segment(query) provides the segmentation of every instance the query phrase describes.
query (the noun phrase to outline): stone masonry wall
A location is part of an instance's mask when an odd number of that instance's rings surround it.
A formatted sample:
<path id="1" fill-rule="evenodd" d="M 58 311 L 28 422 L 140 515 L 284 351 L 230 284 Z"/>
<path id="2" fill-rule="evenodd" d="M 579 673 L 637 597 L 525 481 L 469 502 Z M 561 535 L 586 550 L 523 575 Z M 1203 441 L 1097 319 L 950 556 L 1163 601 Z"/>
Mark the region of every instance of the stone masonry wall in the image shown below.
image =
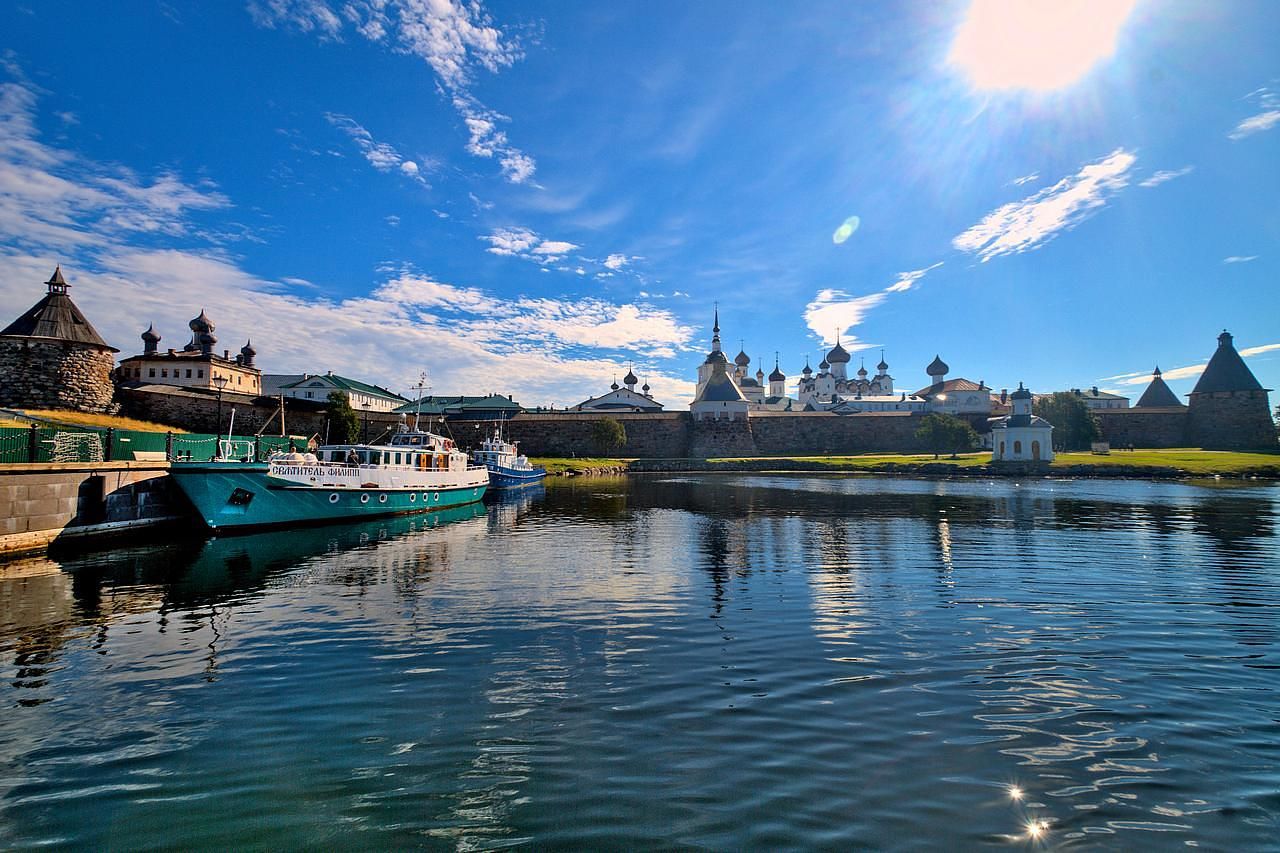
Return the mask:
<path id="1" fill-rule="evenodd" d="M 0 406 L 30 409 L 60 409 L 99 413 L 112 411 L 114 387 L 110 380 L 115 358 L 110 351 L 94 346 L 70 342 L 12 336 L 0 338 Z"/>
<path id="2" fill-rule="evenodd" d="M 1156 448 L 1185 447 L 1190 445 L 1187 435 L 1187 409 L 1183 407 L 1093 410 L 1099 426 L 1100 438 L 1117 448 L 1132 446 L 1140 448 Z"/>
<path id="3" fill-rule="evenodd" d="M 228 428 L 231 409 L 235 407 L 235 432 L 240 435 L 253 434 L 269 421 L 268 433 L 279 434 L 278 403 L 264 398 L 224 392 L 221 413 L 221 430 L 218 426 L 218 404 L 216 394 L 199 392 L 186 389 L 154 390 L 121 386 L 117 392 L 123 415 L 172 426 L 194 432 L 216 433 Z M 292 435 L 318 435 L 323 439 L 326 419 L 323 412 L 292 405 L 286 400 L 286 429 Z M 373 434 L 375 419 L 370 417 L 370 429 Z"/>
<path id="4" fill-rule="evenodd" d="M 1218 449 L 1277 449 L 1276 429 L 1271 417 L 1268 395 L 1265 390 L 1221 392 L 1192 394 L 1188 411 L 1188 436 L 1195 446 Z"/>
<path id="5" fill-rule="evenodd" d="M 606 415 L 582 413 L 548 414 L 520 414 L 504 424 L 504 431 L 509 440 L 519 441 L 521 452 L 531 456 L 567 457 L 571 456 L 586 457 L 601 455 L 591 436 L 594 423 L 606 417 L 613 418 L 623 425 L 627 438 L 626 445 L 608 454 L 620 457 L 655 458 L 683 458 L 689 455 L 689 415 L 683 412 L 650 414 L 624 413 Z M 463 448 L 475 447 L 493 427 L 493 421 L 450 420 L 447 430 Z"/>
<path id="6" fill-rule="evenodd" d="M 843 416 L 825 413 L 761 414 L 752 417 L 752 429 L 756 446 L 761 455 L 841 455 L 878 452 L 895 453 L 916 453 L 925 451 L 914 435 L 922 417 L 910 412 L 874 413 Z"/>

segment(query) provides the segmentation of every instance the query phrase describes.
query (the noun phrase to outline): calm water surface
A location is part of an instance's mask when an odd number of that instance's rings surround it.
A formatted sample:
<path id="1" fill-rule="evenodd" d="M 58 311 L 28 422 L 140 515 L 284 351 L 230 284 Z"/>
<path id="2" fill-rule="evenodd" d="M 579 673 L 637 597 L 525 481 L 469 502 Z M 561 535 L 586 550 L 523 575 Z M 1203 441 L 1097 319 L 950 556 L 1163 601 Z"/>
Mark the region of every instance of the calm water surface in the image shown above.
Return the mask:
<path id="1" fill-rule="evenodd" d="M 0 565 L 0 845 L 9 848 L 493 848 L 932 848 L 1275 849 L 1280 843 L 1280 488 L 1135 482 L 965 482 L 793 476 L 717 476 L 568 482 L 520 499 L 433 517 L 159 545 L 54 561 L 40 559 Z"/>

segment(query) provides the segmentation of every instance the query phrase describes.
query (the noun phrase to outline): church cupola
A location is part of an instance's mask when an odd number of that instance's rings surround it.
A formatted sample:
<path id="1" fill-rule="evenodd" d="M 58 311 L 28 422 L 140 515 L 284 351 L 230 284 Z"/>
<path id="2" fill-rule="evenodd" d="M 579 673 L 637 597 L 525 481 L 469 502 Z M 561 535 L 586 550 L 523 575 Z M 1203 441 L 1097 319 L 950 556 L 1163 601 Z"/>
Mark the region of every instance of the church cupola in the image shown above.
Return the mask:
<path id="1" fill-rule="evenodd" d="M 926 369 L 926 373 L 930 376 L 932 380 L 931 384 L 936 385 L 941 384 L 945 379 L 946 374 L 949 372 L 949 366 L 939 358 L 941 357 L 935 354 L 935 358 Z"/>
<path id="2" fill-rule="evenodd" d="M 611 383 L 610 388 L 613 391 L 618 391 L 620 388 L 615 378 L 613 382 Z"/>
<path id="3" fill-rule="evenodd" d="M 634 387 L 639 380 L 634 374 L 632 369 L 629 368 L 628 372 L 624 377 L 623 383 L 627 386 L 628 390 L 634 391 Z"/>
<path id="4" fill-rule="evenodd" d="M 70 286 L 66 281 L 61 272 L 60 265 L 57 265 L 50 279 L 46 283 L 49 294 L 66 294 Z"/>
<path id="5" fill-rule="evenodd" d="M 804 377 L 807 378 L 813 373 L 812 369 L 809 365 L 807 358 L 806 357 L 806 362 L 801 372 Z"/>
<path id="6" fill-rule="evenodd" d="M 837 334 L 837 344 L 826 354 L 826 360 L 831 364 L 846 364 L 851 360 L 851 356 L 842 346 L 840 342 L 839 334 Z"/>
<path id="7" fill-rule="evenodd" d="M 147 330 L 142 333 L 140 337 L 144 343 L 144 355 L 154 355 L 158 350 L 158 345 L 162 338 L 154 329 L 154 324 L 150 324 Z"/>
<path id="8" fill-rule="evenodd" d="M 882 349 L 882 356 L 880 361 L 877 365 L 877 368 L 879 375 L 885 375 L 887 371 L 889 366 L 885 360 L 884 356 L 884 352 Z"/>
<path id="9" fill-rule="evenodd" d="M 646 380 L 641 389 L 644 396 L 649 397 L 650 395 L 651 387 Z"/>
<path id="10" fill-rule="evenodd" d="M 198 317 L 191 320 L 188 325 L 193 337 L 184 350 L 189 352 L 200 351 L 207 355 L 212 351 L 212 346 L 217 340 L 213 335 L 216 326 L 207 316 L 203 308 Z M 209 339 L 207 347 L 205 338 Z"/>
<path id="11" fill-rule="evenodd" d="M 742 368 L 746 368 L 750 363 L 750 359 L 744 350 L 740 350 L 739 354 L 735 357 L 734 362 L 736 365 Z"/>
<path id="12" fill-rule="evenodd" d="M 1031 414 L 1032 402 L 1032 393 L 1024 387 L 1023 383 L 1020 382 L 1018 388 L 1010 396 L 1012 408 L 1012 414 L 1015 416 L 1024 415 L 1028 416 Z"/>
<path id="13" fill-rule="evenodd" d="M 865 363 L 861 363 L 857 374 L 860 378 L 865 380 L 868 374 L 868 372 L 865 367 Z"/>
<path id="14" fill-rule="evenodd" d="M 240 352 L 241 356 L 241 364 L 246 367 L 254 367 L 254 360 L 256 356 L 256 350 L 252 347 L 251 340 L 247 340 L 245 346 L 241 348 Z"/>

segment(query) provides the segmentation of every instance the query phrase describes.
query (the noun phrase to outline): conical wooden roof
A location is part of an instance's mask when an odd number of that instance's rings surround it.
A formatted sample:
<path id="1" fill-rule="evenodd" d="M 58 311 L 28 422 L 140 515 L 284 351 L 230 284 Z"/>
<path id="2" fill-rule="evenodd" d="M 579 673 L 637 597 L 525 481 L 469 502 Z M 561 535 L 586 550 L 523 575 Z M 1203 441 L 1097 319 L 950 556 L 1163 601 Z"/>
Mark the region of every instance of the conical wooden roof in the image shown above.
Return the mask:
<path id="1" fill-rule="evenodd" d="M 1219 344 L 1192 392 L 1194 394 L 1203 393 L 1237 391 L 1260 390 L 1261 386 L 1234 347 L 1232 336 L 1225 330 L 1218 337 Z"/>
<path id="2" fill-rule="evenodd" d="M 0 335 L 47 338 L 93 345 L 114 351 L 96 331 L 66 292 L 68 286 L 58 268 L 47 283 L 49 291 L 42 299 L 0 332 Z"/>
<path id="3" fill-rule="evenodd" d="M 1152 380 L 1133 408 L 1171 407 L 1183 405 L 1162 378 L 1160 369 L 1157 367 L 1154 372 Z"/>

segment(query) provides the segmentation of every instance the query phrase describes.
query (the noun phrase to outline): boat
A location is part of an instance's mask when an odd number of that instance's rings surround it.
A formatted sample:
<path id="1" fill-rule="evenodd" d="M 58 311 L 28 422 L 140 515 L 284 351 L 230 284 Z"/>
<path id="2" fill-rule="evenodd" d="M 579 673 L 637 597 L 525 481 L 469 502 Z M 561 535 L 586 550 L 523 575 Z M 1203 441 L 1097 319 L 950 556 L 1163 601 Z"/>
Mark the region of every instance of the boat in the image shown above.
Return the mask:
<path id="1" fill-rule="evenodd" d="M 517 443 L 507 441 L 503 439 L 500 428 L 495 428 L 493 435 L 482 441 L 479 450 L 472 450 L 471 459 L 478 465 L 482 465 L 488 470 L 490 486 L 495 489 L 515 488 L 541 483 L 546 475 L 546 469 L 532 465 L 525 456 L 518 453 Z"/>
<path id="2" fill-rule="evenodd" d="M 254 461 L 251 442 L 220 440 L 218 457 L 208 462 L 172 462 L 169 471 L 175 483 L 194 506 L 205 527 L 219 531 L 341 521 L 438 510 L 481 500 L 490 482 L 486 467 L 469 463 L 467 454 L 457 449 L 450 438 L 401 426 L 386 445 L 343 444 L 319 446 L 314 452 L 275 453 L 264 462 Z"/>

